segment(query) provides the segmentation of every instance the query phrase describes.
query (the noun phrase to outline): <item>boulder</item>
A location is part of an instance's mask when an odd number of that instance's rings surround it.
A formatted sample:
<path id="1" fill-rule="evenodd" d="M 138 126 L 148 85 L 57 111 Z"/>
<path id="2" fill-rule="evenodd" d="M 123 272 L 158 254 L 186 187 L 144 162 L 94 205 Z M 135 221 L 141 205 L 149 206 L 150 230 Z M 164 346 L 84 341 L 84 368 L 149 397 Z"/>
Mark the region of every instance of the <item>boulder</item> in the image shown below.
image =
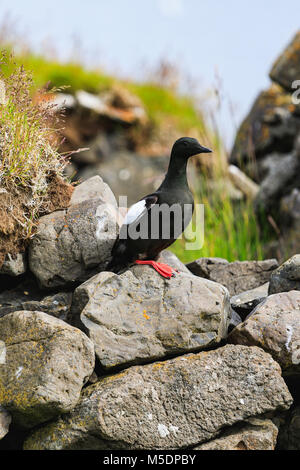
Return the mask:
<path id="1" fill-rule="evenodd" d="M 230 304 L 227 290 L 219 284 L 182 272 L 178 273 L 169 280 L 162 277 L 150 266 L 135 266 L 119 275 L 109 272 L 102 272 L 87 281 L 75 290 L 72 307 L 74 324 L 84 330 L 94 343 L 96 354 L 102 366 L 106 369 L 157 360 L 172 355 L 198 350 L 218 344 L 226 335 L 230 314 Z"/>
<path id="2" fill-rule="evenodd" d="M 246 163 L 248 175 L 260 182 L 261 177 L 257 171 L 255 160 L 259 159 L 275 150 L 279 151 L 288 152 L 292 150 L 295 137 L 300 124 L 299 119 L 295 114 L 296 108 L 292 101 L 292 96 L 276 84 L 272 84 L 270 88 L 260 93 L 254 103 L 248 115 L 244 120 L 239 128 L 231 154 L 230 159 L 231 163 L 240 165 Z"/>
<path id="3" fill-rule="evenodd" d="M 79 399 L 81 390 L 94 370 L 94 348 L 90 340 L 79 330 L 58 319 L 41 312 L 19 311 L 7 315 L 0 319 L 0 402 L 12 415 L 14 423 L 25 428 L 29 428 L 69 411 L 74 408 Z"/>
<path id="4" fill-rule="evenodd" d="M 11 417 L 9 413 L 0 405 L 0 440 L 3 439 L 8 432 L 11 421 Z"/>
<path id="5" fill-rule="evenodd" d="M 231 296 L 230 302 L 233 309 L 241 316 L 242 320 L 246 318 L 257 305 L 267 298 L 268 294 L 269 283 L 268 282 L 256 288 L 246 291 L 232 297 Z"/>
<path id="6" fill-rule="evenodd" d="M 97 383 L 86 388 L 79 403 L 71 413 L 33 432 L 24 443 L 25 450 L 52 449 L 108 449 L 177 449 L 188 448 L 213 439 L 220 433 L 225 426 L 231 426 L 250 417 L 264 413 L 289 408 L 292 402 L 292 398 L 282 377 L 279 365 L 267 354 L 259 348 L 228 345 L 217 350 L 182 356 L 171 360 L 142 366 L 134 366 L 118 374 L 101 379 Z"/>
<path id="7" fill-rule="evenodd" d="M 278 429 L 271 419 L 254 418 L 250 418 L 244 421 L 246 422 L 239 423 L 224 431 L 221 436 L 214 440 L 200 445 L 194 448 L 194 450 L 274 450 L 278 433 Z"/>
<path id="8" fill-rule="evenodd" d="M 280 428 L 278 439 L 278 446 L 279 450 L 300 450 L 300 406 L 299 406 L 290 411 L 287 417 L 286 421 Z"/>
<path id="9" fill-rule="evenodd" d="M 270 294 L 285 292 L 292 290 L 300 290 L 300 254 L 295 255 L 284 263 L 277 269 L 273 272 L 270 278 L 269 293 Z"/>
<path id="10" fill-rule="evenodd" d="M 235 344 L 239 344 L 251 346 L 255 345 L 260 347 L 270 354 L 280 365 L 285 374 L 300 374 L 300 291 L 291 291 L 282 293 L 270 295 L 265 301 L 258 305 L 246 320 L 235 328 L 228 337 L 228 342 Z"/>
<path id="11" fill-rule="evenodd" d="M 276 82 L 283 87 L 288 91 L 294 90 L 292 86 L 294 81 L 299 80 L 300 74 L 300 30 L 294 37 L 287 47 L 279 57 L 274 64 L 270 73 L 270 78 L 275 82 Z"/>
<path id="12" fill-rule="evenodd" d="M 4 274 L 15 277 L 20 275 L 26 272 L 26 262 L 25 253 L 19 253 L 12 255 L 8 253 L 6 256 L 5 260 L 0 269 L 0 274 Z"/>
<path id="13" fill-rule="evenodd" d="M 72 197 L 70 207 L 66 210 L 57 211 L 45 216 L 41 217 L 36 234 L 31 243 L 29 253 L 29 262 L 30 268 L 38 280 L 41 286 L 45 288 L 59 288 L 80 281 L 84 281 L 94 273 L 104 268 L 109 260 L 112 246 L 118 233 L 118 211 L 115 199 L 109 188 L 98 176 L 79 185 L 75 190 Z"/>
<path id="14" fill-rule="evenodd" d="M 203 277 L 219 283 L 223 285 L 228 289 L 231 296 L 234 296 L 248 290 L 256 288 L 269 281 L 271 273 L 278 267 L 278 263 L 276 259 L 271 259 L 263 261 L 237 261 L 230 263 L 227 260 L 219 258 L 199 258 L 199 259 L 187 265 L 188 269 L 197 276 Z"/>

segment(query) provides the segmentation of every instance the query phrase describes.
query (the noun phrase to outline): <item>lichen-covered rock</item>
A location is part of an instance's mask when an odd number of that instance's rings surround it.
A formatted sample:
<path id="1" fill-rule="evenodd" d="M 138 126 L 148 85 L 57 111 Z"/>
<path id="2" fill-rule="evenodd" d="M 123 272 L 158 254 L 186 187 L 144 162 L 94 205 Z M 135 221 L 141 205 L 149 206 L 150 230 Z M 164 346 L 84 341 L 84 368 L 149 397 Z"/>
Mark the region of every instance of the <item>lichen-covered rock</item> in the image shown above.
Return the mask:
<path id="1" fill-rule="evenodd" d="M 216 437 L 225 426 L 231 426 L 252 416 L 281 409 L 288 409 L 293 401 L 282 376 L 279 365 L 267 354 L 259 348 L 228 345 L 216 350 L 183 356 L 170 360 L 143 366 L 134 366 L 118 374 L 104 378 L 84 390 L 81 400 L 73 411 L 54 422 L 33 432 L 25 442 L 24 449 L 177 449 L 194 446 Z"/>
<path id="2" fill-rule="evenodd" d="M 42 287 L 49 288 L 65 286 L 76 281 L 83 281 L 89 277 L 93 269 L 101 270 L 105 267 L 110 257 L 111 249 L 117 235 L 118 225 L 118 212 L 115 199 L 109 187 L 97 176 L 91 180 L 87 181 L 76 188 L 73 194 L 70 207 L 66 210 L 57 211 L 41 218 L 36 235 L 32 240 L 29 252 L 29 263 L 31 271 L 35 274 Z"/>
<path id="3" fill-rule="evenodd" d="M 270 294 L 285 292 L 292 290 L 300 290 L 300 254 L 295 255 L 284 263 L 277 269 L 273 272 L 270 278 L 269 293 Z"/>
<path id="4" fill-rule="evenodd" d="M 41 312 L 19 311 L 7 315 L 0 319 L 0 403 L 12 414 L 14 422 L 23 427 L 31 427 L 71 410 L 77 403 L 82 388 L 92 373 L 94 366 L 94 348 L 90 340 L 79 330 L 58 319 Z"/>
<path id="5" fill-rule="evenodd" d="M 197 446 L 194 450 L 274 450 L 278 433 L 278 429 L 271 419 L 253 418 L 248 418 L 245 422 L 236 424 L 224 432 L 221 436 L 214 440 Z"/>
<path id="6" fill-rule="evenodd" d="M 300 74 L 300 30 L 294 37 L 287 47 L 279 57 L 274 64 L 270 73 L 270 78 L 276 82 L 289 91 L 293 91 L 292 84 L 295 80 L 299 80 Z"/>
<path id="7" fill-rule="evenodd" d="M 239 294 L 242 292 L 256 288 L 269 281 L 272 272 L 278 267 L 278 263 L 276 259 L 272 259 L 261 261 L 237 261 L 230 263 L 226 260 L 219 258 L 200 258 L 195 261 L 187 265 L 188 269 L 197 276 L 203 277 L 219 283 L 227 288 L 231 296 Z"/>
<path id="8" fill-rule="evenodd" d="M 240 164 L 244 162 L 250 163 L 248 170 L 249 174 L 259 180 L 261 179 L 257 173 L 256 168 L 251 168 L 251 161 L 254 162 L 255 158 L 259 158 L 270 153 L 279 148 L 287 152 L 292 149 L 295 136 L 300 124 L 298 118 L 294 114 L 296 107 L 292 101 L 292 96 L 284 91 L 279 85 L 272 84 L 269 89 L 260 93 L 254 103 L 248 115 L 239 128 L 231 154 L 230 161 L 235 164 Z"/>
<path id="9" fill-rule="evenodd" d="M 218 343 L 226 336 L 230 313 L 229 295 L 224 287 L 216 283 L 181 272 L 168 280 L 160 276 L 151 266 L 134 266 L 120 275 L 109 272 L 100 273 L 87 281 L 75 290 L 72 307 L 76 326 L 80 326 L 76 321 L 80 314 L 81 326 L 93 342 L 97 356 L 102 366 L 107 369 L 117 366 L 124 366 L 161 359 L 171 354 L 177 354 L 199 350 Z"/>
<path id="10" fill-rule="evenodd" d="M 254 345 L 258 346 L 269 352 L 276 361 L 281 365 L 282 369 L 285 374 L 300 374 L 300 291 L 290 291 L 269 296 L 266 300 L 257 306 L 247 319 L 233 330 L 228 337 L 228 341 L 233 344 Z"/>
<path id="11" fill-rule="evenodd" d="M 230 298 L 231 305 L 234 311 L 236 311 L 240 315 L 243 321 L 257 305 L 267 298 L 268 294 L 269 283 L 267 282 L 261 286 L 241 293 L 234 296 Z"/>
<path id="12" fill-rule="evenodd" d="M 8 432 L 11 421 L 11 416 L 0 404 L 0 440 L 3 439 Z"/>

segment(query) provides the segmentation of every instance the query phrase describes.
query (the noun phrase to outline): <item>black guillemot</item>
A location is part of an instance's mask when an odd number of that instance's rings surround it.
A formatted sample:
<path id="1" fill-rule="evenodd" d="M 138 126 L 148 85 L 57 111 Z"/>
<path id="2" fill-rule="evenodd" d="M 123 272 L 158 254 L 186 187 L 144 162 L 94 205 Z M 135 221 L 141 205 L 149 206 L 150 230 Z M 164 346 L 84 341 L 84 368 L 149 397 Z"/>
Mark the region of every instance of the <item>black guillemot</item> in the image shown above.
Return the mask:
<path id="1" fill-rule="evenodd" d="M 194 207 L 193 196 L 188 185 L 186 172 L 188 159 L 193 156 L 202 153 L 211 153 L 210 149 L 204 147 L 194 138 L 182 137 L 174 143 L 171 153 L 168 170 L 164 179 L 158 190 L 142 199 L 129 208 L 118 237 L 115 242 L 111 252 L 112 258 L 105 270 L 117 273 L 134 263 L 152 265 L 157 272 L 166 278 L 170 278 L 173 272 L 172 268 L 165 264 L 156 262 L 160 252 L 172 244 L 185 229 L 191 220 Z M 185 210 L 186 206 L 189 210 Z"/>

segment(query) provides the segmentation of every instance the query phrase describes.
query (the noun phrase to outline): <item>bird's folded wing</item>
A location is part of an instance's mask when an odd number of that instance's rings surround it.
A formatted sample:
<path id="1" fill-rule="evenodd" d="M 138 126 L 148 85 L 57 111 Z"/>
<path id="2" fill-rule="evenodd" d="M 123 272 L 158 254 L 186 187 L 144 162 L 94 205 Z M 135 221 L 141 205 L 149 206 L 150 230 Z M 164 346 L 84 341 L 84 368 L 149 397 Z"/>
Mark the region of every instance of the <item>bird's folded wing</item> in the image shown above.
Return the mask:
<path id="1" fill-rule="evenodd" d="M 158 200 L 158 196 L 154 195 L 150 195 L 139 201 L 130 207 L 124 220 L 123 224 L 128 225 L 138 221 L 157 201 Z"/>

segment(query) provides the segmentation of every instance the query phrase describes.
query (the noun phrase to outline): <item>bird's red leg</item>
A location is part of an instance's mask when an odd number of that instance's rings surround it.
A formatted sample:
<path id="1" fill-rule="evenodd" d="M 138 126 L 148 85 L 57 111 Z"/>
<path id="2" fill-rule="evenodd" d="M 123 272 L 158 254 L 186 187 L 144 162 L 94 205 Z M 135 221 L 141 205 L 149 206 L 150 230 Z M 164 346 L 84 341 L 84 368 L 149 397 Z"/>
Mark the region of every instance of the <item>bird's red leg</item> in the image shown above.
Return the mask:
<path id="1" fill-rule="evenodd" d="M 136 259 L 135 264 L 142 265 L 150 265 L 162 276 L 169 279 L 173 276 L 174 271 L 169 265 L 151 260 L 137 260 Z"/>

